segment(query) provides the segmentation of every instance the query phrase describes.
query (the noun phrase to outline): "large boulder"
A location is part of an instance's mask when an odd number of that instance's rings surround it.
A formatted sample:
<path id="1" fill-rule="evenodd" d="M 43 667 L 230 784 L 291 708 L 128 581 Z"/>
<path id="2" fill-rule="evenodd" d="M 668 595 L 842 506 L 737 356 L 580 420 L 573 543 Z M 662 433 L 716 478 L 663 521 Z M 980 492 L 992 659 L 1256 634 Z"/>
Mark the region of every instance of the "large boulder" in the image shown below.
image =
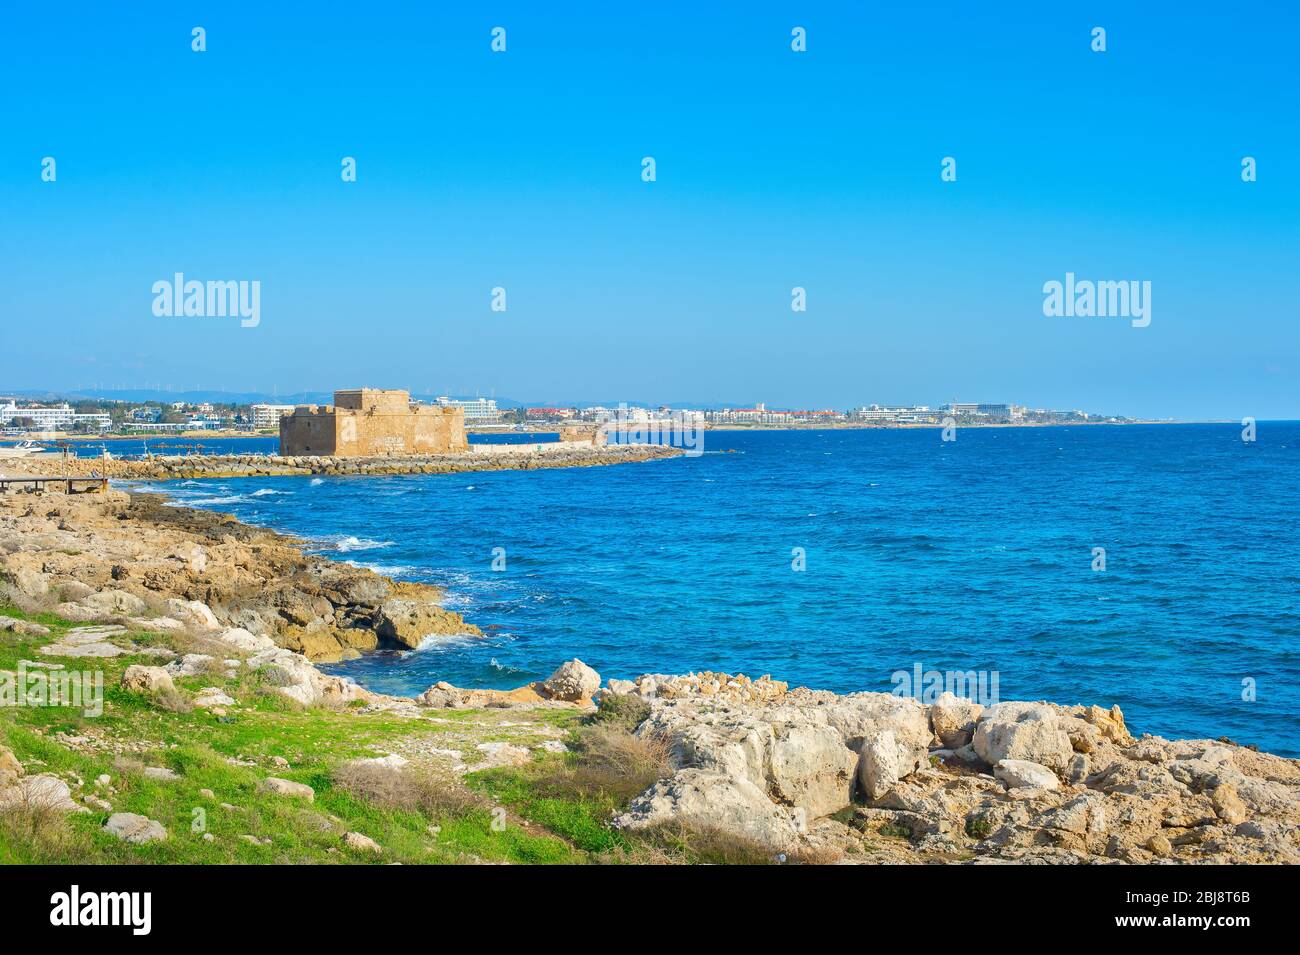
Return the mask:
<path id="1" fill-rule="evenodd" d="M 1021 788 L 1038 788 L 1048 790 L 1054 790 L 1060 788 L 1060 781 L 1056 774 L 1045 766 L 1033 762 L 1016 759 L 1003 759 L 994 768 L 994 776 L 1010 789 Z"/>
<path id="2" fill-rule="evenodd" d="M 203 602 L 196 600 L 183 600 L 175 598 L 169 598 L 166 602 L 166 612 L 169 617 L 180 621 L 198 630 L 219 630 L 221 626 L 212 610 Z"/>
<path id="3" fill-rule="evenodd" d="M 161 823 L 139 814 L 120 812 L 111 815 L 104 826 L 104 830 L 122 840 L 134 844 L 142 844 L 155 841 L 165 840 L 168 836 L 167 830 Z"/>
<path id="4" fill-rule="evenodd" d="M 81 606 L 101 610 L 106 614 L 125 615 L 136 615 L 146 612 L 148 608 L 143 599 L 131 593 L 122 590 L 110 589 L 91 594 L 78 601 Z"/>
<path id="5" fill-rule="evenodd" d="M 921 706 L 886 694 L 865 694 L 843 697 L 806 691 L 771 696 L 772 702 L 744 703 L 749 688 L 732 693 L 721 690 L 727 683 L 725 679 L 704 681 L 691 695 L 654 700 L 650 714 L 637 728 L 637 735 L 667 740 L 671 767 L 677 771 L 696 769 L 753 784 L 774 803 L 800 809 L 809 820 L 828 815 L 850 804 L 863 736 L 871 739 L 889 730 L 890 783 L 922 766 L 931 732 Z"/>
<path id="6" fill-rule="evenodd" d="M 816 818 L 836 811 L 849 803 L 857 758 L 844 744 L 838 732 L 829 726 L 808 722 L 804 723 L 779 723 L 772 726 L 768 758 L 768 776 L 772 794 L 779 802 L 802 808 L 808 818 Z"/>
<path id="7" fill-rule="evenodd" d="M 369 697 L 368 692 L 343 678 L 322 674 L 305 656 L 279 647 L 262 651 L 249 658 L 248 665 L 282 694 L 305 705 L 333 702 L 344 703 Z"/>
<path id="8" fill-rule="evenodd" d="M 308 785 L 276 777 L 267 777 L 259 784 L 258 791 L 260 792 L 304 799 L 309 802 L 314 802 L 314 789 Z"/>
<path id="9" fill-rule="evenodd" d="M 36 775 L 17 778 L 8 785 L 0 785 L 0 811 L 16 808 L 21 806 L 48 809 L 63 812 L 85 812 L 84 808 L 72 800 L 70 786 L 63 780 L 51 775 Z"/>
<path id="10" fill-rule="evenodd" d="M 18 618 L 0 615 L 0 631 L 8 631 L 27 636 L 42 636 L 49 635 L 51 631 L 48 627 Z"/>
<path id="11" fill-rule="evenodd" d="M 379 636 L 412 649 L 417 649 L 426 638 L 435 635 L 465 632 L 467 628 L 458 614 L 448 611 L 427 599 L 407 597 L 390 597 L 383 602 L 376 617 L 376 630 Z"/>
<path id="12" fill-rule="evenodd" d="M 128 691 L 149 695 L 174 694 L 176 690 L 171 674 L 164 668 L 138 665 L 132 665 L 127 668 L 122 677 L 121 686 Z"/>
<path id="13" fill-rule="evenodd" d="M 974 732 L 975 724 L 984 710 L 983 706 L 968 699 L 958 697 L 950 691 L 945 691 L 930 708 L 929 717 L 934 734 L 944 747 L 955 750 L 970 743 Z"/>
<path id="14" fill-rule="evenodd" d="M 246 629 L 238 627 L 232 627 L 223 630 L 213 637 L 229 651 L 249 655 L 275 648 L 277 644 L 269 637 L 255 635 Z"/>
<path id="15" fill-rule="evenodd" d="M 646 792 L 632 800 L 627 810 L 613 819 L 614 827 L 635 831 L 676 823 L 703 829 L 718 829 L 736 833 L 777 849 L 792 845 L 806 828 L 806 816 L 802 810 L 775 805 L 759 787 L 746 779 L 730 777 L 700 769 L 687 769 L 657 783 Z"/>
<path id="16" fill-rule="evenodd" d="M 1060 724 L 1056 711 L 1046 703 L 999 703 L 986 710 L 977 724 L 972 741 L 975 752 L 985 763 L 994 766 L 1006 759 L 1023 760 L 1040 764 L 1054 771 L 1065 771 L 1073 754 L 1069 736 Z"/>
<path id="17" fill-rule="evenodd" d="M 589 701 L 593 694 L 600 688 L 601 678 L 596 671 L 576 658 L 562 664 L 544 681 L 539 685 L 538 690 L 542 695 L 552 699 L 573 702 L 582 702 Z"/>
<path id="18" fill-rule="evenodd" d="M 900 747 L 892 730 L 885 729 L 875 733 L 863 743 L 857 769 L 857 781 L 859 790 L 867 800 L 878 800 L 908 773 L 904 770 L 906 754 L 900 752 Z"/>

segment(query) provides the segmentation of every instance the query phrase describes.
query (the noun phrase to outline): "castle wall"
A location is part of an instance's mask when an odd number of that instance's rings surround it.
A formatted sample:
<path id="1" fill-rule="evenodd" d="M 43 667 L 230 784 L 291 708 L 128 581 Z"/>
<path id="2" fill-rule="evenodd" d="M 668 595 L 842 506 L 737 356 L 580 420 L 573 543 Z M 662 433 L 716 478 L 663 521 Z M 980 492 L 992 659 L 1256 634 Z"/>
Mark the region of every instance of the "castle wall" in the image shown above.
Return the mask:
<path id="1" fill-rule="evenodd" d="M 385 456 L 411 454 L 434 454 L 468 450 L 462 409 L 410 405 L 407 392 L 361 389 L 336 392 L 334 406 L 299 406 L 292 414 L 281 417 L 281 455 Z"/>

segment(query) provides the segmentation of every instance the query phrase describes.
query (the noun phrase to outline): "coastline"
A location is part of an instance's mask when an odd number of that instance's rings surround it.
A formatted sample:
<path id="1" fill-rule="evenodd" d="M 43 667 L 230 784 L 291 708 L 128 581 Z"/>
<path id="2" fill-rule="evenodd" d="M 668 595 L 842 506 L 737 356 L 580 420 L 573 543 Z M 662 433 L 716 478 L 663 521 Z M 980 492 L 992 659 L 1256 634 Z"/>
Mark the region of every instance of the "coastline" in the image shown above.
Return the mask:
<path id="1" fill-rule="evenodd" d="M 163 503 L 158 495 L 112 491 L 99 495 L 0 496 L 0 580 L 19 609 L 121 631 L 85 645 L 64 636 L 53 652 L 72 655 L 116 639 L 112 654 L 151 653 L 149 631 L 162 634 L 177 648 L 161 677 L 199 675 L 219 647 L 233 673 L 270 674 L 270 690 L 308 707 L 345 707 L 345 725 L 363 728 L 366 719 L 399 716 L 419 728 L 440 713 L 513 713 L 514 725 L 542 734 L 558 714 L 590 714 L 593 703 L 635 711 L 634 738 L 670 740 L 671 755 L 661 774 L 602 823 L 613 833 L 654 833 L 669 825 L 720 828 L 757 844 L 863 862 L 940 862 L 982 858 L 1061 863 L 1096 861 L 1300 862 L 1300 763 L 1221 740 L 1174 740 L 1130 734 L 1118 707 L 1003 702 L 987 707 L 947 694 L 932 702 L 874 692 L 838 694 L 731 674 L 645 674 L 635 681 L 603 680 L 579 661 L 566 662 L 550 679 L 507 691 L 465 690 L 440 682 L 415 698 L 386 697 L 317 670 L 311 663 L 391 647 L 415 648 L 428 633 L 477 633 L 473 624 L 439 606 L 439 589 L 400 581 L 303 551 L 302 541 L 216 513 Z M 560 750 L 542 738 L 530 748 L 500 744 L 490 736 L 474 744 L 480 761 L 452 768 L 459 776 L 502 766 L 535 767 Z M 387 748 L 404 759 L 448 751 L 400 733 Z M 196 699 L 229 700 L 219 708 L 248 709 L 236 688 L 208 686 Z M 891 834 L 896 842 L 879 847 L 873 833 Z"/>
<path id="2" fill-rule="evenodd" d="M 555 442 L 551 445 L 500 445 L 512 451 L 492 454 L 472 451 L 451 454 L 372 457 L 289 456 L 245 454 L 215 455 L 170 455 L 127 459 L 26 457 L 0 460 L 0 474 L 13 478 L 24 475 L 105 477 L 122 480 L 160 480 L 239 477 L 443 474 L 489 471 L 598 466 L 660 460 L 680 456 L 683 452 L 672 447 L 640 445 L 611 445 L 597 448 L 587 444 Z"/>

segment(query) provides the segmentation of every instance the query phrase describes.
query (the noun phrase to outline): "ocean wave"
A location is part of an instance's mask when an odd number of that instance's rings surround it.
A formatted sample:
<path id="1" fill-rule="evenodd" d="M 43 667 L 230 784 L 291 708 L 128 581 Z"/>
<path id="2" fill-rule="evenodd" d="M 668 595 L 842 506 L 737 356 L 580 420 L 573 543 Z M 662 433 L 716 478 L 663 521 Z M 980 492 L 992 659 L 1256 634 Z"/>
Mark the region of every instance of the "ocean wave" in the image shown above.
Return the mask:
<path id="1" fill-rule="evenodd" d="M 475 634 L 435 634 L 424 637 L 417 648 L 411 652 L 415 653 L 438 652 L 443 652 L 481 644 L 483 638 Z"/>
<path id="2" fill-rule="evenodd" d="M 385 548 L 393 545 L 393 541 L 380 541 L 362 538 L 352 535 L 340 535 L 316 538 L 312 539 L 317 548 L 334 550 L 342 553 Z"/>
<path id="3" fill-rule="evenodd" d="M 251 497 L 259 497 L 273 495 L 291 495 L 293 491 L 286 491 L 269 488 L 265 488 L 252 492 Z"/>
<path id="4" fill-rule="evenodd" d="M 358 568 L 371 570 L 376 573 L 388 576 L 408 575 L 413 574 L 420 569 L 414 565 L 402 564 L 386 564 L 353 560 L 347 560 L 347 564 Z"/>
<path id="5" fill-rule="evenodd" d="M 313 487 L 322 485 L 324 482 L 323 478 L 316 477 L 311 479 L 308 485 Z"/>
<path id="6" fill-rule="evenodd" d="M 172 502 L 172 506 L 203 506 L 238 503 L 244 501 L 245 497 L 239 494 L 220 496 L 204 496 L 182 497 L 179 501 Z"/>

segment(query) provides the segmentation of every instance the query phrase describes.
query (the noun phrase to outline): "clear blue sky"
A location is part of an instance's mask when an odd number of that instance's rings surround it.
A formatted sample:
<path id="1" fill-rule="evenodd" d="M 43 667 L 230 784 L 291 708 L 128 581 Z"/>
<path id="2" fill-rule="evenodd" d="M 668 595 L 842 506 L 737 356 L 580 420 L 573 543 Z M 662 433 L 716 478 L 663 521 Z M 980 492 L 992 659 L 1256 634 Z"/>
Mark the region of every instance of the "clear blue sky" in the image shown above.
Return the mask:
<path id="1" fill-rule="evenodd" d="M 1300 15 L 1280 5 L 1086 3 L 484 4 L 315 4 L 282 11 L 267 3 L 169 3 L 8 5 L 0 41 L 0 390 L 88 385 L 290 391 L 366 385 L 497 395 L 527 400 L 628 399 L 845 407 L 865 402 L 1003 401 L 1169 417 L 1300 417 L 1300 58 L 1294 50 Z M 153 316 L 151 285 L 180 271 L 196 279 L 259 279 L 262 323 Z M 1065 276 L 1153 282 L 1152 323 L 1043 316 L 1042 283 Z M 808 53 L 790 51 L 791 27 L 807 27 Z M 489 310 L 491 287 L 507 288 L 508 313 Z M 808 312 L 790 311 L 790 288 L 808 289 Z M 357 157 L 358 182 L 341 182 L 341 157 Z M 1256 156 L 1260 181 L 1243 184 L 1239 163 Z M 1091 27 L 1107 28 L 1107 53 L 1089 50 Z M 958 159 L 958 182 L 940 182 L 942 157 Z M 490 52 L 490 29 L 507 28 L 507 53 Z M 641 157 L 657 158 L 658 182 L 641 182 Z M 207 29 L 207 53 L 191 52 L 191 27 Z M 43 156 L 56 157 L 58 181 L 40 182 Z"/>

